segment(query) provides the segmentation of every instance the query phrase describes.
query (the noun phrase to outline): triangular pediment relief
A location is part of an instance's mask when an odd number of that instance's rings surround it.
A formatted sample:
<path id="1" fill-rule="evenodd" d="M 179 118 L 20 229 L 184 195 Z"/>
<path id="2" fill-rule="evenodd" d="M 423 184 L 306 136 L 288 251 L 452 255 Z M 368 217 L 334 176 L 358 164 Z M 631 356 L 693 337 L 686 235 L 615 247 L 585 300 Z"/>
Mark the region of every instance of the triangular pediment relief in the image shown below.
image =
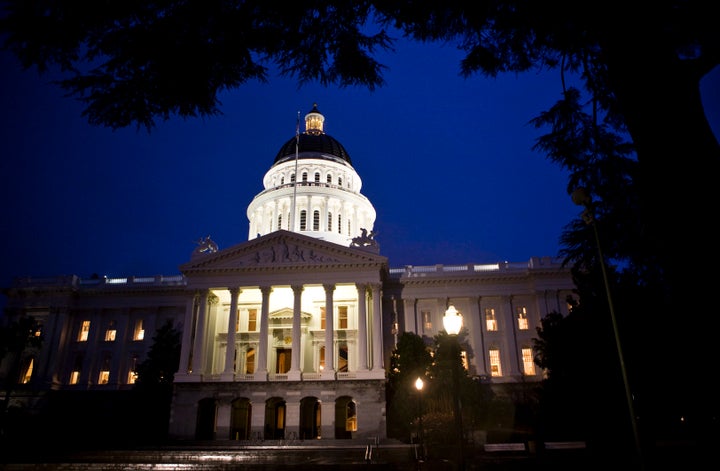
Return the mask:
<path id="1" fill-rule="evenodd" d="M 292 319 L 294 315 L 294 311 L 289 308 L 284 308 L 274 311 L 269 314 L 269 317 L 271 320 L 276 319 L 281 319 L 283 320 Z M 309 313 L 301 311 L 301 320 L 308 320 L 313 316 Z"/>
<path id="2" fill-rule="evenodd" d="M 194 254 L 190 261 L 180 267 L 181 272 L 206 271 L 250 270 L 260 268 L 266 268 L 326 266 L 369 266 L 387 263 L 387 258 L 358 248 L 347 247 L 289 231 L 281 230 L 226 249 L 213 252 Z"/>

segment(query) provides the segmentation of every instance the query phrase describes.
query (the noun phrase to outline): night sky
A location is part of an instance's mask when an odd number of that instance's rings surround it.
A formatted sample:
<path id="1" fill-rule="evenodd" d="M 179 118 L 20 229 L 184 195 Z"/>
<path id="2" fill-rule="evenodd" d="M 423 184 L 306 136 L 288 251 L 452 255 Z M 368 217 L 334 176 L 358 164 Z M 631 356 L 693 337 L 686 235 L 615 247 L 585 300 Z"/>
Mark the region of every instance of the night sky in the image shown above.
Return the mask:
<path id="1" fill-rule="evenodd" d="M 0 52 L 0 156 L 0 196 L 4 202 L 0 238 L 0 287 L 8 287 L 15 276 L 100 275 L 113 276 L 179 275 L 178 266 L 188 261 L 196 240 L 209 234 L 222 249 L 248 240 L 247 206 L 262 189 L 262 179 L 281 146 L 294 135 L 298 110 L 303 118 L 315 102 L 325 117 L 325 132 L 342 142 L 363 182 L 362 192 L 376 207 L 375 237 L 391 266 L 528 261 L 533 256 L 556 256 L 563 227 L 581 212 L 566 193 L 567 173 L 531 148 L 542 132 L 527 123 L 561 97 L 561 83 L 557 72 L 463 79 L 459 75 L 461 53 L 449 47 L 400 42 L 394 53 L 378 56 L 388 67 L 385 86 L 372 92 L 362 88 L 342 88 L 311 85 L 299 87 L 295 79 L 273 76 L 268 84 L 251 83 L 220 96 L 222 116 L 160 122 L 151 133 L 133 128 L 119 130 L 90 126 L 81 115 L 82 106 L 35 72 L 23 72 L 10 53 Z M 720 69 L 702 83 L 703 97 L 712 127 L 720 137 Z"/>

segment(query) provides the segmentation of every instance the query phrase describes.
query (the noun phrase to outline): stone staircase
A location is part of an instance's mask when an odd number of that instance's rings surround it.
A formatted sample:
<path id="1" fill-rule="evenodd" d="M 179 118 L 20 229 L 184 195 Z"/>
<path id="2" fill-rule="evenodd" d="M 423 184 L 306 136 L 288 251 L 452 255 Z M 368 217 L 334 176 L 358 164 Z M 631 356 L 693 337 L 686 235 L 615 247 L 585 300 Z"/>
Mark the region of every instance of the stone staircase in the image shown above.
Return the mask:
<path id="1" fill-rule="evenodd" d="M 178 470 L 187 471 L 203 470 L 214 471 L 237 470 L 274 470 L 290 468 L 297 471 L 308 470 L 368 467 L 392 470 L 415 470 L 414 446 L 392 441 L 323 440 L 311 441 L 265 441 L 260 443 L 229 442 L 185 443 L 153 448 L 118 450 L 96 450 L 42 453 L 12 453 L 4 459 L 0 469 L 7 471 L 25 471 L 29 470 L 62 471 Z"/>

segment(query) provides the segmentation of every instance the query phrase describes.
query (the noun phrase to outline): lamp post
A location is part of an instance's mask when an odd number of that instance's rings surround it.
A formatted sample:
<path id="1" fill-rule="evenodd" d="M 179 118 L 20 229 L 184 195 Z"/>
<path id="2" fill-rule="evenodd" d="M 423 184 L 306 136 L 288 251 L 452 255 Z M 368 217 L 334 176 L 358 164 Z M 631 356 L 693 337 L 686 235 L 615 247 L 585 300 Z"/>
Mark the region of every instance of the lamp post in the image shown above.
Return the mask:
<path id="1" fill-rule="evenodd" d="M 443 318 L 443 324 L 446 331 L 451 338 L 452 353 L 451 351 L 452 365 L 453 393 L 453 414 L 457 437 L 457 458 L 458 470 L 464 470 L 463 431 L 459 391 L 460 386 L 459 377 L 460 376 L 458 359 L 460 355 L 460 345 L 457 337 L 462 328 L 463 321 L 462 316 L 453 305 L 449 305 Z"/>
<path id="2" fill-rule="evenodd" d="M 640 440 L 637 426 L 631 389 L 629 383 L 614 309 L 604 256 L 602 250 L 599 235 L 595 218 L 592 198 L 585 189 L 581 187 L 574 190 L 571 196 L 573 202 L 577 205 L 582 205 L 585 209 L 581 215 L 585 223 L 592 226 L 598 253 L 606 294 L 615 340 L 625 392 L 635 445 L 641 469 L 643 469 L 644 465 Z"/>
<path id="3" fill-rule="evenodd" d="M 415 382 L 415 387 L 418 393 L 418 414 L 419 426 L 418 430 L 419 456 L 419 460 L 424 460 L 425 455 L 424 446 L 423 416 L 422 395 L 422 391 L 424 384 L 422 378 L 418 377 Z"/>

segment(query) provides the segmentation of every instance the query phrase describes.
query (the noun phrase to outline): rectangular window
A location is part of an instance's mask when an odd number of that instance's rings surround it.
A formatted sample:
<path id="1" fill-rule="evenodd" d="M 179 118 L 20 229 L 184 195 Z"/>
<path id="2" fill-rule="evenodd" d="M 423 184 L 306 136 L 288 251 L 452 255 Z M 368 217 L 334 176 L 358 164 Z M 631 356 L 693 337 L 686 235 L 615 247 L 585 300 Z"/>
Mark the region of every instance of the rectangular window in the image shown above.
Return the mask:
<path id="1" fill-rule="evenodd" d="M 89 320 L 85 320 L 81 322 L 80 328 L 78 334 L 77 341 L 80 342 L 84 342 L 88 341 L 89 332 L 90 326 L 90 322 Z"/>
<path id="2" fill-rule="evenodd" d="M 339 372 L 347 372 L 349 368 L 349 353 L 347 344 L 339 344 L 338 349 L 338 363 L 337 367 Z"/>
<path id="3" fill-rule="evenodd" d="M 485 311 L 486 327 L 487 331 L 498 331 L 498 326 L 495 314 L 494 308 L 486 308 Z"/>
<path id="4" fill-rule="evenodd" d="M 255 350 L 252 348 L 248 348 L 247 352 L 246 353 L 246 361 L 245 374 L 254 374 L 255 370 Z"/>
<path id="5" fill-rule="evenodd" d="M 253 332 L 257 331 L 257 309 L 249 309 L 248 312 L 248 330 L 249 332 Z"/>
<path id="6" fill-rule="evenodd" d="M 34 366 L 34 357 L 28 357 L 22 362 L 20 378 L 20 384 L 28 384 L 31 379 Z"/>
<path id="7" fill-rule="evenodd" d="M 138 355 L 133 355 L 130 360 L 129 369 L 128 373 L 127 384 L 135 384 L 137 380 L 137 368 L 139 359 Z"/>
<path id="8" fill-rule="evenodd" d="M 320 348 L 319 355 L 320 356 L 319 363 L 319 367 L 320 371 L 323 371 L 325 367 L 325 352 L 326 350 L 324 346 Z"/>
<path id="9" fill-rule="evenodd" d="M 338 215 L 338 219 L 337 232 L 340 233 L 341 233 L 342 223 L 342 215 Z"/>
<path id="10" fill-rule="evenodd" d="M 517 312 L 518 330 L 529 330 L 529 323 L 527 314 L 527 310 L 525 306 L 517 307 Z"/>
<path id="11" fill-rule="evenodd" d="M 489 350 L 490 372 L 492 377 L 497 377 L 502 376 L 502 372 L 500 358 L 500 354 L 498 349 L 493 348 Z"/>
<path id="12" fill-rule="evenodd" d="M 116 335 L 116 326 L 115 321 L 110 321 L 105 333 L 105 340 L 106 342 L 110 342 L 115 341 Z"/>
<path id="13" fill-rule="evenodd" d="M 332 213 L 330 212 L 328 212 L 327 217 L 327 231 L 330 232 L 332 231 Z"/>
<path id="14" fill-rule="evenodd" d="M 524 372 L 525 375 L 535 375 L 535 364 L 533 360 L 533 353 L 532 348 L 526 347 L 522 349 L 522 356 Z"/>
<path id="15" fill-rule="evenodd" d="M 300 213 L 300 228 L 301 232 L 306 230 L 307 222 L 307 212 L 303 209 Z"/>
<path id="16" fill-rule="evenodd" d="M 320 329 L 325 330 L 326 328 L 326 311 L 325 307 L 321 307 L 320 310 Z"/>
<path id="17" fill-rule="evenodd" d="M 104 355 L 101 367 L 98 378 L 98 384 L 108 384 L 110 376 L 110 355 Z"/>
<path id="18" fill-rule="evenodd" d="M 421 315 L 424 328 L 424 330 L 428 331 L 432 329 L 432 321 L 431 312 L 429 311 L 421 311 Z"/>
<path id="19" fill-rule="evenodd" d="M 136 319 L 133 335 L 133 340 L 136 341 L 140 341 L 144 339 L 144 334 L 143 321 L 142 319 L 138 319 L 137 321 Z"/>
<path id="20" fill-rule="evenodd" d="M 339 306 L 338 309 L 338 328 L 341 329 L 347 329 L 348 327 L 348 307 L 346 306 Z"/>
<path id="21" fill-rule="evenodd" d="M 314 210 L 316 211 L 313 211 L 313 231 L 319 231 L 320 229 L 320 213 L 318 210 Z"/>
<path id="22" fill-rule="evenodd" d="M 73 369 L 70 374 L 69 383 L 71 385 L 78 384 L 82 366 L 83 360 L 82 356 L 78 354 L 75 358 Z"/>

